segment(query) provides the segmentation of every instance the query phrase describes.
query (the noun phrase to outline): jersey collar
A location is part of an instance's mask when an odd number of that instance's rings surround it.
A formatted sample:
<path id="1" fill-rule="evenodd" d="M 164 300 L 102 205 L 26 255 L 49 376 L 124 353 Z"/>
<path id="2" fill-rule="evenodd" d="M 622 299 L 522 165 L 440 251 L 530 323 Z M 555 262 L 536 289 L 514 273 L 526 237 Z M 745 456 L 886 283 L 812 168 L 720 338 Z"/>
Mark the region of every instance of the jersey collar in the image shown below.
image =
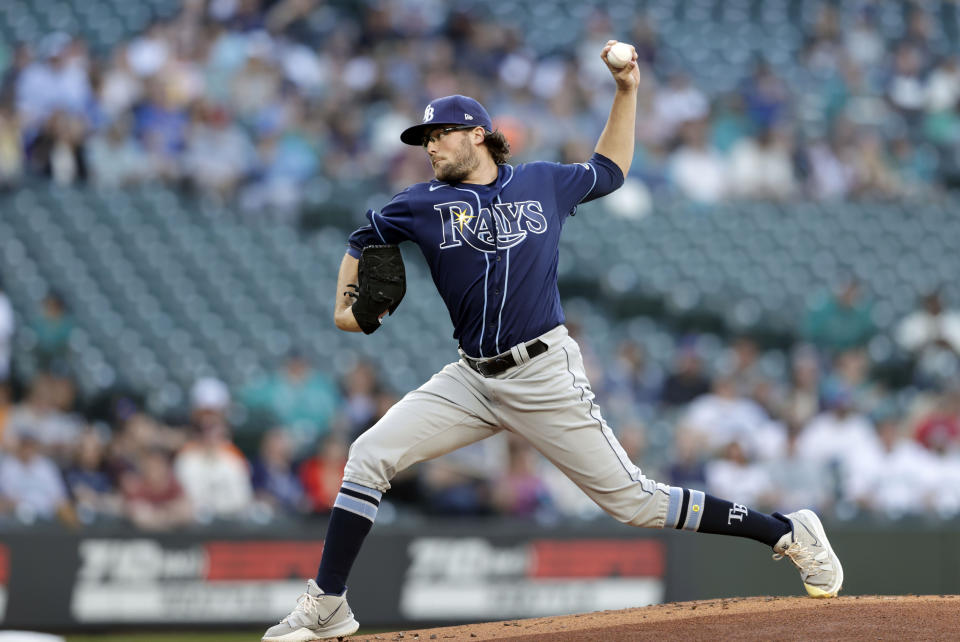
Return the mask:
<path id="1" fill-rule="evenodd" d="M 435 179 L 429 182 L 429 191 L 432 192 L 444 187 L 449 187 L 469 189 L 481 193 L 490 191 L 499 192 L 502 188 L 512 177 L 514 168 L 507 164 L 500 164 L 498 167 L 498 175 L 495 181 L 489 184 L 482 185 L 469 183 L 451 182 L 442 181 Z"/>

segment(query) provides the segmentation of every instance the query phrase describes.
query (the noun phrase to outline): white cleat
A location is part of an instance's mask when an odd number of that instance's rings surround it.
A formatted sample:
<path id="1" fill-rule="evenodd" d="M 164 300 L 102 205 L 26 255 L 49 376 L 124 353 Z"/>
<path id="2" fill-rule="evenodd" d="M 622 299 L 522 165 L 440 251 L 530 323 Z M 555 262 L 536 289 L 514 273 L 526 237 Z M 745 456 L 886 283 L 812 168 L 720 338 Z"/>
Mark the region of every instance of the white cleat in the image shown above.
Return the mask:
<path id="1" fill-rule="evenodd" d="M 830 545 L 820 520 L 814 512 L 804 509 L 784 516 L 791 521 L 792 531 L 783 536 L 774 547 L 773 559 L 778 560 L 785 556 L 789 558 L 799 570 L 805 588 L 809 596 L 816 598 L 825 598 L 836 597 L 841 588 L 844 579 L 841 563 Z"/>
<path id="2" fill-rule="evenodd" d="M 355 619 L 346 600 L 346 592 L 342 595 L 325 595 L 314 580 L 310 579 L 307 583 L 307 591 L 298 598 L 297 605 L 293 611 L 276 625 L 267 630 L 262 638 L 262 642 L 304 642 L 342 638 L 353 634 L 358 630 L 359 624 Z"/>

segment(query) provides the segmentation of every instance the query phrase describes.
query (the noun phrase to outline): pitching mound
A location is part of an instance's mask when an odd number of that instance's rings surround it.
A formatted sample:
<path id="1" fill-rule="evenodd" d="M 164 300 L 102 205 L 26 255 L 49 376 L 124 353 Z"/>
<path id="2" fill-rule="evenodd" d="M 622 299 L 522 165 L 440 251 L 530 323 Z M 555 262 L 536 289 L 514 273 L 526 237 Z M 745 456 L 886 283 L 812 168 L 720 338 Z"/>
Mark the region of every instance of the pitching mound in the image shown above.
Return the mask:
<path id="1" fill-rule="evenodd" d="M 557 640 L 572 641 L 699 640 L 703 639 L 770 640 L 960 640 L 960 595 L 946 596 L 848 596 L 825 600 L 796 597 L 754 597 L 675 603 L 618 611 L 607 611 L 568 616 L 486 623 L 360 636 L 352 639 L 368 641 L 471 641 L 508 639 L 514 642 Z"/>

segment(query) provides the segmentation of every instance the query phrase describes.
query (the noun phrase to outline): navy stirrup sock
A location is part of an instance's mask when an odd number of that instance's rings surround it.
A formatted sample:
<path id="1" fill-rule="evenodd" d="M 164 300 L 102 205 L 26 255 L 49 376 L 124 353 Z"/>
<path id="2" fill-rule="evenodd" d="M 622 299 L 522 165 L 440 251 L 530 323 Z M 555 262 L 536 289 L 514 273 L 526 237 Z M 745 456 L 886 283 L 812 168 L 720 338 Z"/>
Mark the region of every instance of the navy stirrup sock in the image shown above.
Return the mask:
<path id="1" fill-rule="evenodd" d="M 382 495 L 380 491 L 354 483 L 344 481 L 336 498 L 329 522 L 316 581 L 325 594 L 340 595 L 345 591 L 347 578 L 364 540 L 373 525 Z"/>
<path id="2" fill-rule="evenodd" d="M 664 527 L 716 534 L 729 535 L 753 539 L 773 547 L 784 534 L 791 532 L 792 526 L 789 519 L 778 514 L 769 515 L 749 509 L 744 505 L 717 498 L 700 491 L 671 486 L 668 513 Z"/>

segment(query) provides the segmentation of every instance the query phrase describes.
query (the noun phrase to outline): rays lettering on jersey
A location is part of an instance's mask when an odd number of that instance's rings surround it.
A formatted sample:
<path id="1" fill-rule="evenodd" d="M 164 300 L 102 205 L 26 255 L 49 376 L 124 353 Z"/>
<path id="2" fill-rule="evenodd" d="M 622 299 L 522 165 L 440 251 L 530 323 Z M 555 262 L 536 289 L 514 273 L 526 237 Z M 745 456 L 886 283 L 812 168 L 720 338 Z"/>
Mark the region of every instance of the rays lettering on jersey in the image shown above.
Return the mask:
<path id="1" fill-rule="evenodd" d="M 440 214 L 443 240 L 439 247 L 445 249 L 460 247 L 464 240 L 471 247 L 482 252 L 493 252 L 518 245 L 527 237 L 528 233 L 543 234 L 548 226 L 540 201 L 529 201 L 493 204 L 493 220 L 490 208 L 481 208 L 479 216 L 467 201 L 453 201 L 435 205 L 434 209 Z"/>

